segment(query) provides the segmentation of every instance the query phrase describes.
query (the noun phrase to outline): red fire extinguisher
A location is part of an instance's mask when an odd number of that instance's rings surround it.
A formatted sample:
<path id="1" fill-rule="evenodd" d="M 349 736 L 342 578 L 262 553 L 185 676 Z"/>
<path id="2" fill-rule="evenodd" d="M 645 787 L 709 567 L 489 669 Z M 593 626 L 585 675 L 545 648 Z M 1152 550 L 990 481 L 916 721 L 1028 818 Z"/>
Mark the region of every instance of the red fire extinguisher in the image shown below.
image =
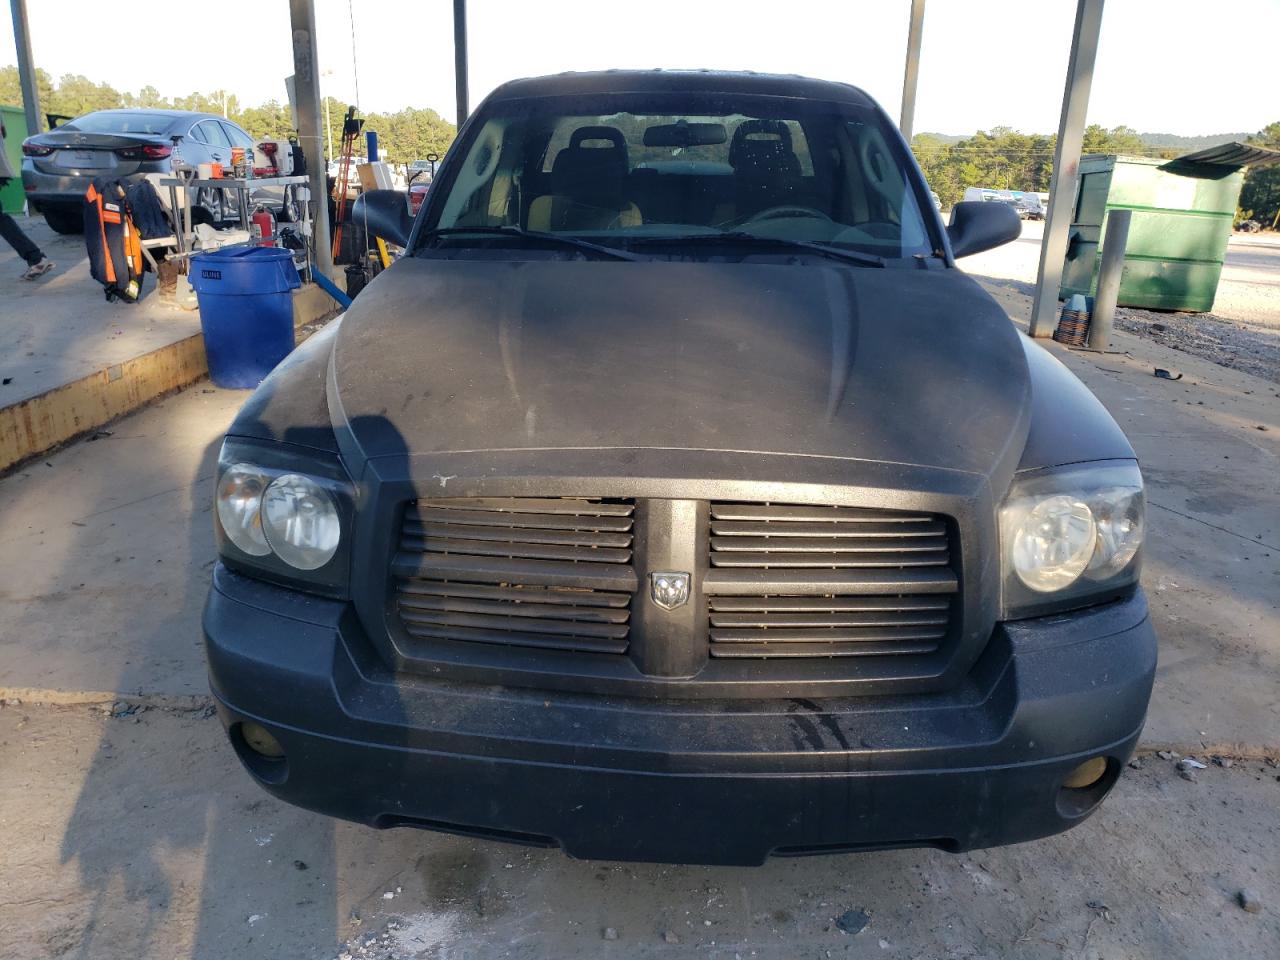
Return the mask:
<path id="1" fill-rule="evenodd" d="M 251 242 L 261 246 L 269 247 L 274 245 L 274 238 L 276 227 L 276 220 L 272 213 L 263 207 L 259 205 L 251 216 L 251 224 L 250 228 Z"/>

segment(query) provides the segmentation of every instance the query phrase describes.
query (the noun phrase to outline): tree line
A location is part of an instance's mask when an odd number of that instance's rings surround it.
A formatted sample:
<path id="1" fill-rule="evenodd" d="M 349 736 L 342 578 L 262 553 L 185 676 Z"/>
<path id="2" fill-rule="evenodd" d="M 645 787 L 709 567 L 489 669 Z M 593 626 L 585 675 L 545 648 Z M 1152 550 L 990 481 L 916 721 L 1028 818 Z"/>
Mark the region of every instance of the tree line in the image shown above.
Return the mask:
<path id="1" fill-rule="evenodd" d="M 912 138 L 912 150 L 933 191 L 937 193 L 945 209 L 962 199 L 966 187 L 985 187 L 1034 192 L 1047 192 L 1052 174 L 1056 135 L 1023 134 L 1008 127 L 997 127 L 963 139 L 947 138 L 937 134 L 921 133 Z M 1170 159 L 1191 151 L 1183 147 L 1150 145 L 1136 130 L 1123 125 L 1109 129 L 1091 124 L 1084 133 L 1082 153 L 1120 154 Z M 1236 219 L 1255 219 L 1274 229 L 1280 222 L 1280 168 L 1247 169 Z M 1280 150 L 1280 121 L 1249 137 L 1248 142 Z"/>
<path id="2" fill-rule="evenodd" d="M 136 92 L 120 91 L 105 83 L 96 83 L 81 75 L 68 74 L 55 81 L 45 70 L 37 69 L 37 89 L 43 113 L 74 117 L 96 110 L 120 108 L 192 110 L 222 115 L 239 124 L 255 139 L 286 139 L 295 132 L 289 104 L 273 99 L 257 105 L 243 105 L 235 95 L 220 91 L 164 98 L 154 86 L 147 86 Z M 432 109 L 407 108 L 391 113 L 357 114 L 365 121 L 363 131 L 377 131 L 382 159 L 401 164 L 426 157 L 430 152 L 443 155 L 453 140 L 457 129 Z M 330 141 L 335 155 L 340 151 L 342 126 L 348 105 L 330 96 L 322 106 L 322 119 L 329 127 L 324 149 L 327 155 Z M 22 95 L 16 66 L 0 66 L 0 103 L 22 104 Z M 355 155 L 365 155 L 363 136 L 355 149 Z"/>
<path id="3" fill-rule="evenodd" d="M 966 187 L 976 186 L 1038 192 L 1049 190 L 1056 135 L 1023 134 L 1008 127 L 996 127 L 962 139 L 921 132 L 912 139 L 912 149 L 930 185 L 947 208 L 962 199 Z M 288 104 L 273 99 L 254 106 L 241 104 L 236 96 L 220 91 L 165 98 L 151 85 L 132 93 L 70 73 L 55 81 L 47 72 L 37 69 L 37 87 L 44 112 L 74 117 L 101 108 L 167 108 L 203 111 L 227 116 L 256 138 L 285 139 L 294 131 Z M 393 113 L 364 115 L 364 130 L 376 130 L 384 157 L 392 162 L 408 162 L 435 153 L 442 156 L 454 139 L 456 128 L 432 109 L 407 108 Z M 1248 170 L 1241 196 L 1237 219 L 1255 219 L 1274 229 L 1280 225 L 1280 167 Z M 1168 158 L 1187 152 L 1183 147 L 1150 145 L 1131 127 L 1090 125 L 1084 133 L 1084 153 L 1111 153 Z M 330 96 L 324 104 L 329 138 L 335 153 L 340 149 L 342 124 L 348 105 Z M 16 66 L 0 67 L 0 103 L 20 104 L 22 99 Z M 1280 122 L 1273 123 L 1249 139 L 1252 143 L 1280 150 Z M 364 154 L 362 139 L 355 154 Z"/>

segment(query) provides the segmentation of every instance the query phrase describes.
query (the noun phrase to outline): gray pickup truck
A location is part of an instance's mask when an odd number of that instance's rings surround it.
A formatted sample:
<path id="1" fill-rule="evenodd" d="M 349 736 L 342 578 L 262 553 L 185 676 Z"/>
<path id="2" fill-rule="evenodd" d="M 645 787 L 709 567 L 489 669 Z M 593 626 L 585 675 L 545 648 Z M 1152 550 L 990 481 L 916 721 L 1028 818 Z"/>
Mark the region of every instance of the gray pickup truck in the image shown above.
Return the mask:
<path id="1" fill-rule="evenodd" d="M 248 400 L 224 439 L 216 487 L 217 563 L 204 619 L 212 687 L 233 747 L 256 781 L 287 802 L 378 827 L 411 826 L 560 849 L 578 858 L 757 865 L 769 857 L 919 845 L 955 851 L 1044 837 L 1082 822 L 1114 787 L 1143 725 L 1156 663 L 1156 642 L 1138 580 L 1143 536 L 1143 482 L 1131 447 L 1099 401 L 1049 353 L 1025 337 L 955 261 L 1017 237 L 1021 223 L 1008 204 L 959 203 L 944 226 L 902 137 L 868 95 L 848 85 L 757 74 L 610 71 L 515 81 L 495 90 L 466 122 L 412 222 L 402 193 L 365 193 L 356 216 L 406 251 L 339 320 L 297 349 Z"/>

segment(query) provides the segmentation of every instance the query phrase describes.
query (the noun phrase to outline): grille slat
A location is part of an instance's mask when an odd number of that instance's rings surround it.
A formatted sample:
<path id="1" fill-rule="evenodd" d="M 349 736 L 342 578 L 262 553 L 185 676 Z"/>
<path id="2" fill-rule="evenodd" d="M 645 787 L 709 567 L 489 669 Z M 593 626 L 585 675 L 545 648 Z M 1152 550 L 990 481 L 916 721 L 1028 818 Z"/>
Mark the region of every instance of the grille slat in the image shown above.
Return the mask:
<path id="1" fill-rule="evenodd" d="M 574 638 L 534 633 L 523 633 L 510 629 L 491 630 L 454 626 L 424 624 L 416 626 L 412 635 L 418 638 L 454 641 L 465 641 L 499 645 L 591 653 L 622 654 L 626 652 L 628 642 L 624 639 L 579 637 Z"/>
<path id="2" fill-rule="evenodd" d="M 407 613 L 421 614 L 424 619 L 439 620 L 440 616 L 430 617 L 425 615 L 430 612 L 444 614 L 453 612 L 512 617 L 567 619 L 575 621 L 593 621 L 606 623 L 625 624 L 629 618 L 629 610 L 605 606 L 587 606 L 579 607 L 522 601 L 517 603 L 448 597 L 408 597 L 401 595 L 400 608 Z"/>
<path id="3" fill-rule="evenodd" d="M 421 521 L 465 524 L 486 527 L 497 527 L 519 529 L 630 531 L 632 526 L 631 517 L 612 514 L 597 516 L 571 515 L 551 513 L 522 513 L 498 511 L 487 512 L 477 510 L 424 508 L 418 513 Z"/>
<path id="4" fill-rule="evenodd" d="M 585 637 L 622 639 L 627 636 L 628 624 L 599 623 L 541 618 L 515 621 L 512 617 L 463 613 L 450 611 L 423 611 L 401 606 L 401 617 L 407 623 L 445 627 L 461 627 L 491 630 L 515 629 L 522 632 L 559 635 L 569 637 Z"/>
<path id="5" fill-rule="evenodd" d="M 852 552 L 831 551 L 802 553 L 785 550 L 761 550 L 752 552 L 722 551 L 712 555 L 713 566 L 768 569 L 777 568 L 883 568 L 900 569 L 912 567 L 946 567 L 949 554 L 944 550 L 917 552 L 912 551 Z"/>
<path id="6" fill-rule="evenodd" d="M 848 627 L 934 626 L 947 624 L 946 610 L 939 613 L 886 611 L 882 612 L 780 613 L 769 612 L 755 613 L 722 613 L 713 609 L 710 619 L 713 627 L 761 628 L 816 627 L 843 628 Z M 717 631 L 713 629 L 712 634 L 714 639 Z"/>
<path id="7" fill-rule="evenodd" d="M 710 572 L 704 584 L 708 605 L 710 653 L 713 658 L 810 658 L 927 654 L 936 651 L 949 633 L 958 581 L 952 569 L 947 521 L 941 516 L 866 508 L 776 504 L 712 503 L 710 511 Z"/>
<path id="8" fill-rule="evenodd" d="M 737 611 L 766 612 L 818 611 L 824 613 L 874 611 L 947 611 L 950 602 L 943 596 L 903 597 L 873 597 L 857 596 L 823 597 L 768 596 L 758 597 L 717 596 L 714 602 L 714 610 L 729 612 Z"/>
<path id="9" fill-rule="evenodd" d="M 408 549 L 447 555 L 457 554 L 475 557 L 500 557 L 516 559 L 538 559 L 617 564 L 627 562 L 632 555 L 629 549 L 600 548 L 577 545 L 560 545 L 511 540 L 498 541 L 480 540 L 468 540 L 438 537 L 428 537 L 419 539 L 409 538 L 402 545 Z"/>
<path id="10" fill-rule="evenodd" d="M 633 501 L 580 498 L 434 498 L 415 502 L 406 512 L 392 571 L 398 578 L 396 604 L 401 625 L 411 638 L 614 654 L 624 653 L 628 645 L 631 596 L 638 583 L 631 561 Z"/>
<path id="11" fill-rule="evenodd" d="M 797 524 L 794 529 L 788 529 L 788 524 L 766 521 L 713 520 L 710 528 L 713 535 L 729 535 L 771 537 L 839 538 L 854 535 L 861 537 L 935 537 L 945 534 L 945 525 L 938 521 L 897 523 L 868 521 L 855 523 L 842 520 Z"/>
<path id="12" fill-rule="evenodd" d="M 453 582 L 408 581 L 401 586 L 400 593 L 407 601 L 413 601 L 419 596 L 435 597 L 474 598 L 485 600 L 510 600 L 520 604 L 558 604 L 580 606 L 628 607 L 631 595 L 624 593 L 611 593 L 584 588 L 501 587 L 482 584 L 469 584 Z"/>
<path id="13" fill-rule="evenodd" d="M 780 536 L 713 536 L 710 543 L 714 552 L 802 553 L 862 553 L 867 554 L 940 553 L 945 556 L 947 544 L 945 536 L 883 538 L 879 537 L 863 538 L 859 536 L 829 537 L 814 537 L 792 533 Z"/>
<path id="14" fill-rule="evenodd" d="M 432 498 L 418 502 L 429 510 L 446 510 L 459 509 L 492 513 L 532 514 L 539 515 L 553 514 L 572 515 L 595 518 L 604 517 L 617 517 L 630 518 L 634 511 L 634 502 L 630 500 L 605 500 L 589 498 L 505 498 L 461 497 L 457 498 Z"/>
<path id="15" fill-rule="evenodd" d="M 720 643 L 715 646 L 714 656 L 723 659 L 757 659 L 761 658 L 778 659 L 806 659 L 925 654 L 932 652 L 937 648 L 934 642 L 915 642 L 901 641 L 874 643 L 860 641 L 849 643 L 823 641 L 805 643 L 755 644 Z"/>
<path id="16" fill-rule="evenodd" d="M 629 546 L 632 538 L 630 531 L 614 532 L 587 530 L 567 530 L 532 528 L 491 527 L 474 524 L 436 523 L 421 523 L 408 519 L 404 526 L 404 541 L 413 541 L 419 549 L 425 549 L 424 541 L 428 538 L 448 538 L 546 544 L 562 544 L 589 547 L 603 547 L 624 548 Z"/>
<path id="17" fill-rule="evenodd" d="M 925 523 L 937 521 L 934 516 L 926 514 L 900 513 L 869 508 L 837 506 L 808 505 L 758 504 L 716 502 L 711 505 L 712 520 L 819 521 L 823 522 L 842 521 L 881 523 Z"/>

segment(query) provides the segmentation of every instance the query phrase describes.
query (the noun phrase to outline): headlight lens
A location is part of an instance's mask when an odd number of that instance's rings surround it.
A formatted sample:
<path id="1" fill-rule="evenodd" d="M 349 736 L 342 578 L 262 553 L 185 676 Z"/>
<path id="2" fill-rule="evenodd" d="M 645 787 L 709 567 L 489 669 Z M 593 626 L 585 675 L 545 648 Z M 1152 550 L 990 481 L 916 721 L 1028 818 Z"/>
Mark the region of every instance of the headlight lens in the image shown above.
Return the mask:
<path id="1" fill-rule="evenodd" d="M 218 519 L 229 540 L 239 549 L 252 556 L 267 556 L 271 551 L 263 530 L 261 512 L 262 497 L 270 479 L 258 468 L 248 463 L 236 463 L 225 470 L 220 479 L 216 495 L 216 507 Z"/>
<path id="2" fill-rule="evenodd" d="M 1088 565 L 1093 554 L 1097 537 L 1097 526 L 1089 506 L 1076 498 L 1064 494 L 1039 500 L 1028 498 L 1022 504 L 1030 507 L 1015 524 L 1011 555 L 1014 571 L 1025 585 L 1038 592 L 1048 592 L 1062 589 L 1075 581 Z"/>
<path id="3" fill-rule="evenodd" d="M 341 537 L 341 524 L 338 510 L 332 498 L 322 486 L 310 478 L 299 474 L 286 474 L 271 482 L 262 498 L 262 527 L 270 547 L 287 564 L 301 570 L 314 570 L 326 564 L 335 554 Z"/>
<path id="4" fill-rule="evenodd" d="M 314 448 L 228 436 L 221 447 L 215 491 L 215 532 L 219 555 L 233 572 L 330 597 L 346 598 L 350 575 L 350 534 L 355 513 L 355 489 L 341 460 Z"/>
<path id="5" fill-rule="evenodd" d="M 1117 596 L 1137 581 L 1144 530 L 1143 480 L 1136 464 L 1130 461 L 1107 461 L 1059 469 L 1017 478 L 1000 510 L 1003 578 L 1003 614 L 1006 619 L 1044 614 Z"/>

